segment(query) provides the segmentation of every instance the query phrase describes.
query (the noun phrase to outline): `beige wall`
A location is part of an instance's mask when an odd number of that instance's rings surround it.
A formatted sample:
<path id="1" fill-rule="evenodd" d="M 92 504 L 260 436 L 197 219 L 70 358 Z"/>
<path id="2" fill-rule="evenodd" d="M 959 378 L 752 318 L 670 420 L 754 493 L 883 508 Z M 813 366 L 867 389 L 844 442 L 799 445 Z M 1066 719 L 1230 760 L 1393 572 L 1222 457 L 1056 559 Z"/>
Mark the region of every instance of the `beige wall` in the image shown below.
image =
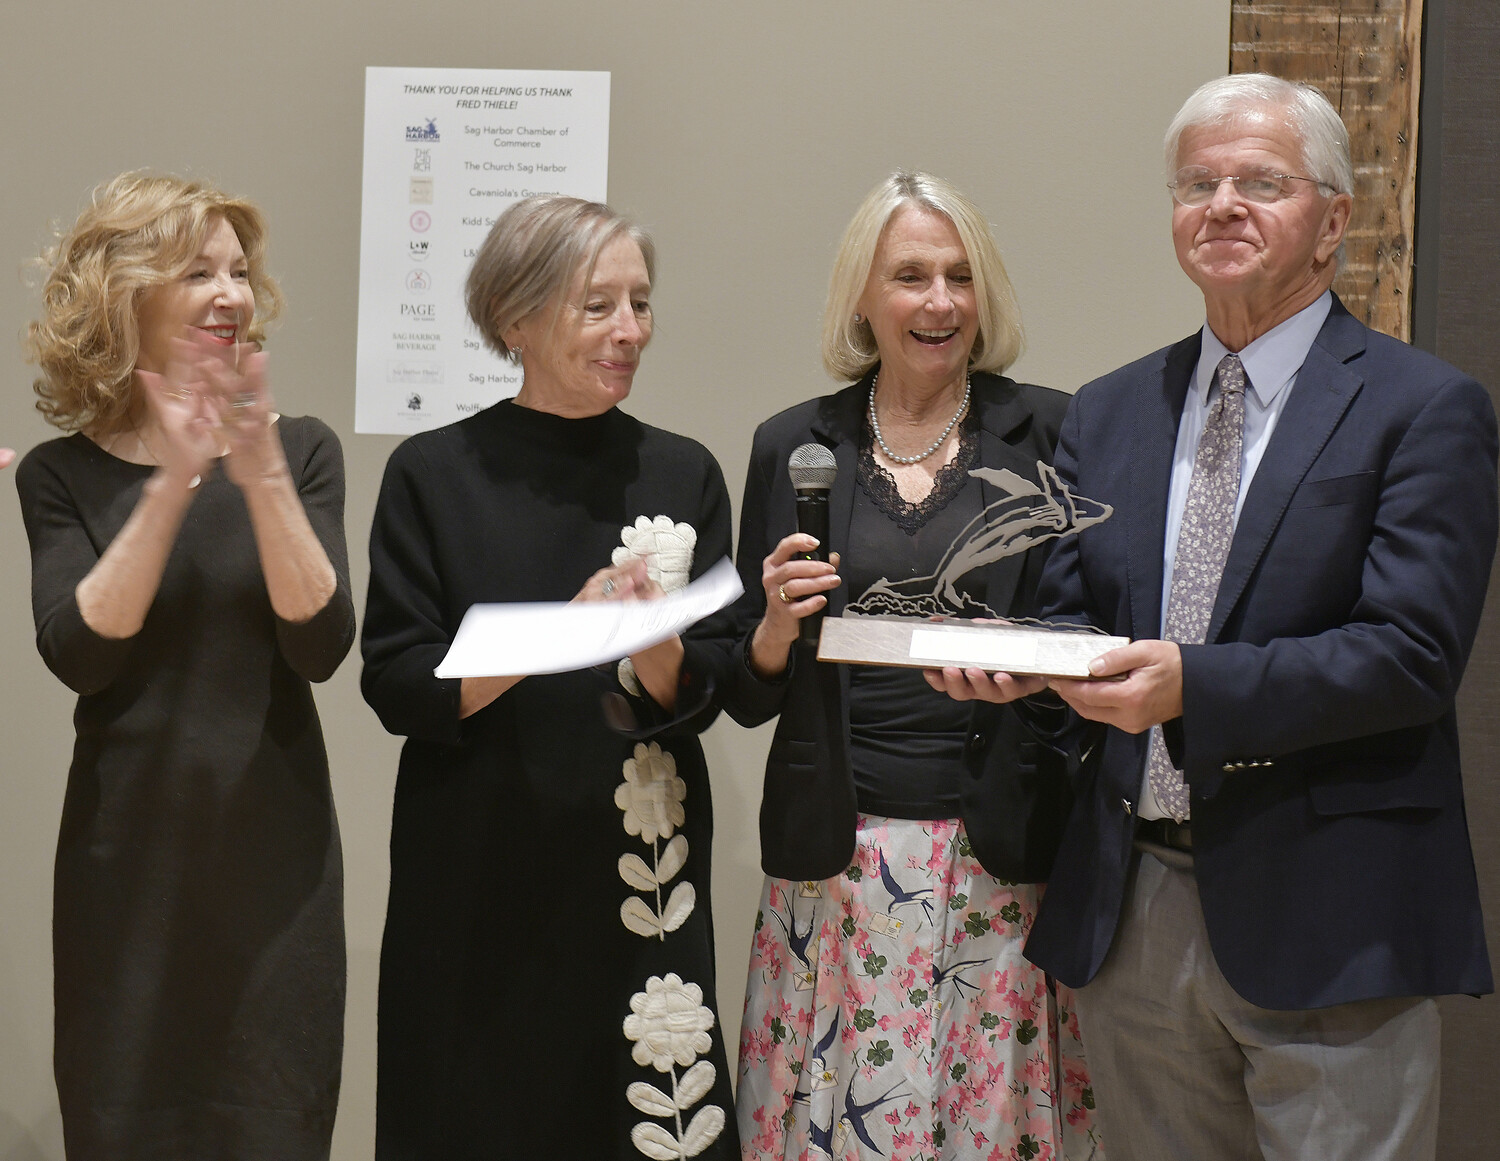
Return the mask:
<path id="1" fill-rule="evenodd" d="M 365 544 L 381 468 L 396 439 L 352 434 L 363 67 L 371 64 L 610 70 L 613 75 L 610 199 L 654 227 L 659 243 L 658 330 L 628 410 L 706 441 L 738 495 L 754 424 L 776 410 L 829 387 L 816 358 L 818 316 L 835 239 L 862 194 L 895 165 L 930 168 L 967 191 L 994 220 L 1029 328 L 1020 377 L 1069 389 L 1198 325 L 1200 306 L 1172 259 L 1157 144 L 1168 117 L 1191 87 L 1226 68 L 1228 4 L 1170 0 L 1147 4 L 1027 0 L 766 0 L 759 4 L 543 0 L 527 5 L 466 2 L 327 4 L 303 0 L 231 5 L 4 0 L 0 7 L 0 271 L 0 360 L 11 388 L 0 397 L 0 441 L 24 450 L 51 434 L 35 414 L 17 339 L 36 301 L 16 272 L 42 245 L 48 220 L 73 217 L 91 185 L 123 169 L 148 166 L 208 177 L 260 201 L 272 222 L 271 259 L 291 305 L 271 344 L 273 384 L 283 411 L 321 415 L 344 439 L 349 477 L 348 525 L 356 594 L 365 590 Z M 53 845 L 71 743 L 71 698 L 43 667 L 33 648 L 24 535 L 9 479 L 0 488 L 0 738 L 0 1161 L 62 1157 L 50 1064 L 50 880 Z M 353 658 L 319 692 L 345 846 L 350 954 L 346 1065 L 335 1157 L 368 1158 L 373 1140 L 375 982 L 386 886 L 386 843 L 398 740 L 385 735 L 359 696 Z M 754 825 L 766 737 L 722 722 L 707 737 L 719 830 L 715 879 L 723 1018 L 733 1043 L 759 876 Z"/>

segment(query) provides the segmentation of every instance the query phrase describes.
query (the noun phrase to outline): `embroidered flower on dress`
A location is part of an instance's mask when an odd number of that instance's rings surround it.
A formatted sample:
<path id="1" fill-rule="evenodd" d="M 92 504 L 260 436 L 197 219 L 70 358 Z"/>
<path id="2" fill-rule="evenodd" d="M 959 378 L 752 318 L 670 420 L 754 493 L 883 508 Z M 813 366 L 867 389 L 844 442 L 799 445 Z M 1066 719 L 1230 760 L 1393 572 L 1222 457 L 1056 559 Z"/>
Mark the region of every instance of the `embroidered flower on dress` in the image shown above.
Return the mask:
<path id="1" fill-rule="evenodd" d="M 713 1012 L 702 1003 L 702 988 L 672 973 L 648 978 L 645 991 L 634 994 L 622 1028 L 637 1064 L 671 1076 L 670 1092 L 640 1080 L 626 1086 L 629 1105 L 650 1117 L 669 1121 L 643 1120 L 633 1126 L 629 1135 L 636 1150 L 655 1161 L 681 1161 L 701 1154 L 721 1135 L 727 1119 L 723 1106 L 705 1103 L 689 1117 L 688 1112 L 710 1095 L 718 1077 L 713 1062 L 697 1059 L 712 1048 Z M 662 941 L 685 923 L 695 909 L 696 893 L 691 881 L 676 882 L 664 900 L 662 891 L 684 868 L 690 851 L 686 836 L 675 831 L 685 823 L 686 782 L 677 775 L 675 757 L 654 742 L 638 744 L 622 765 L 623 780 L 613 796 L 627 834 L 639 836 L 650 849 L 650 862 L 631 851 L 621 855 L 617 866 L 623 882 L 642 895 L 627 894 L 620 909 L 621 922 L 633 934 Z M 668 591 L 686 585 L 697 533 L 688 525 L 642 518 L 621 533 L 626 546 L 612 556 L 617 566 L 632 554 L 645 558 L 650 576 Z M 640 692 L 628 657 L 619 664 L 620 683 L 635 693 Z"/>
<path id="2" fill-rule="evenodd" d="M 645 560 L 648 576 L 668 593 L 681 589 L 688 583 L 696 544 L 696 531 L 691 524 L 674 522 L 669 516 L 661 515 L 651 518 L 638 516 L 634 525 L 621 528 L 622 546 L 613 550 L 611 561 L 617 567 L 632 559 Z M 631 694 L 639 696 L 642 692 L 631 660 L 627 657 L 618 662 L 617 675 L 620 684 Z"/>
<path id="3" fill-rule="evenodd" d="M 624 1035 L 633 1042 L 632 1057 L 641 1066 L 650 1066 L 663 1073 L 671 1072 L 673 1064 L 686 1067 L 694 1063 L 698 1056 L 711 1050 L 712 1041 L 708 1031 L 714 1026 L 714 1015 L 702 1002 L 702 990 L 697 984 L 683 982 L 674 972 L 663 977 L 653 976 L 646 981 L 646 991 L 633 994 L 630 1003 L 632 1014 L 624 1019 Z"/>
<path id="4" fill-rule="evenodd" d="M 646 563 L 648 575 L 668 593 L 685 587 L 688 582 L 696 541 L 696 531 L 691 524 L 674 522 L 668 515 L 658 515 L 654 519 L 641 515 L 633 525 L 621 529 L 622 546 L 613 550 L 612 563 L 618 566 L 633 558 L 643 559 Z"/>
<path id="5" fill-rule="evenodd" d="M 676 826 L 681 826 L 686 818 L 683 802 L 686 796 L 686 783 L 676 776 L 675 757 L 653 742 L 634 746 L 634 759 L 627 759 L 621 768 L 625 779 L 616 789 L 614 802 L 624 813 L 624 825 L 627 833 L 640 836 L 644 841 L 653 843 L 659 838 L 670 838 Z"/>

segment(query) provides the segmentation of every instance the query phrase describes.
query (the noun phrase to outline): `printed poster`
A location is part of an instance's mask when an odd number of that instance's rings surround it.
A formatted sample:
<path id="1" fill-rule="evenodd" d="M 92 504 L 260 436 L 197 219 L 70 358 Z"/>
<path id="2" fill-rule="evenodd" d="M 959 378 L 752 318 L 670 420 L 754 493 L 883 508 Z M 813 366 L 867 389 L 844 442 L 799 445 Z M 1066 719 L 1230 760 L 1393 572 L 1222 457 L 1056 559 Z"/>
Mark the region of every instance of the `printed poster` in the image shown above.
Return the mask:
<path id="1" fill-rule="evenodd" d="M 607 200 L 610 74 L 605 72 L 370 67 L 366 73 L 355 430 L 361 433 L 410 434 L 452 422 L 517 393 L 522 371 L 488 352 L 464 310 L 464 284 L 477 250 L 499 213 L 516 201 L 537 194 L 566 194 L 598 201 Z"/>

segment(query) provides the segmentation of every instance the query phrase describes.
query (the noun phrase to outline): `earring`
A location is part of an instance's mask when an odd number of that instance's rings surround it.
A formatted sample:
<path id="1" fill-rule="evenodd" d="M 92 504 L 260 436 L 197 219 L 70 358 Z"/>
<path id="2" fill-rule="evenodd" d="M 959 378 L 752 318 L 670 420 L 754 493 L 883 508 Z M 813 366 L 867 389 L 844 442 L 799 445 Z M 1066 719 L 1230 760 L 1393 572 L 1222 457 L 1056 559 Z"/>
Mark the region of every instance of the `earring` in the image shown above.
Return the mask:
<path id="1" fill-rule="evenodd" d="M 853 317 L 853 322 L 857 325 L 862 324 L 864 320 L 862 315 L 856 312 Z"/>
<path id="2" fill-rule="evenodd" d="M 516 359 L 519 359 L 522 353 L 522 348 L 518 345 L 509 347 L 509 352 L 512 357 Z"/>

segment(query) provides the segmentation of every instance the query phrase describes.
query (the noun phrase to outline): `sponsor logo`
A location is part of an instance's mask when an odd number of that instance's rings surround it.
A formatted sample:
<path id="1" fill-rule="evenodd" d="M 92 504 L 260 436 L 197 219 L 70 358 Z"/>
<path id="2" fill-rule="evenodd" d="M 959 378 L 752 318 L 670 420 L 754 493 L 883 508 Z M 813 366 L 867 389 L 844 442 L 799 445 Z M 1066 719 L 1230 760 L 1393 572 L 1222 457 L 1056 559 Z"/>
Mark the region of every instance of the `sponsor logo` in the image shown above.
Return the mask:
<path id="1" fill-rule="evenodd" d="M 426 260 L 430 251 L 430 241 L 425 239 L 409 240 L 408 254 L 412 261 L 421 262 Z"/>
<path id="2" fill-rule="evenodd" d="M 434 182 L 431 177 L 421 177 L 411 176 L 409 180 L 409 204 L 433 204 Z"/>
<path id="3" fill-rule="evenodd" d="M 412 230 L 418 233 L 425 233 L 430 227 L 432 222 L 431 215 L 425 210 L 416 210 L 410 216 L 409 223 Z"/>
<path id="4" fill-rule="evenodd" d="M 424 270 L 412 270 L 406 275 L 405 282 L 406 288 L 410 291 L 424 293 L 431 289 L 432 281 L 431 276 Z"/>
<path id="5" fill-rule="evenodd" d="M 442 384 L 444 380 L 444 364 L 440 361 L 417 357 L 391 359 L 388 364 L 387 382 L 413 388 L 426 388 Z"/>
<path id="6" fill-rule="evenodd" d="M 437 142 L 441 139 L 434 118 L 424 118 L 425 124 L 418 126 L 406 126 L 406 140 L 414 142 Z"/>
<path id="7" fill-rule="evenodd" d="M 428 173 L 431 169 L 431 149 L 418 147 L 414 152 L 412 171 L 416 173 Z"/>
<path id="8" fill-rule="evenodd" d="M 407 409 L 413 411 L 420 411 L 422 407 L 422 398 L 420 394 L 413 392 L 408 395 L 406 402 Z"/>

